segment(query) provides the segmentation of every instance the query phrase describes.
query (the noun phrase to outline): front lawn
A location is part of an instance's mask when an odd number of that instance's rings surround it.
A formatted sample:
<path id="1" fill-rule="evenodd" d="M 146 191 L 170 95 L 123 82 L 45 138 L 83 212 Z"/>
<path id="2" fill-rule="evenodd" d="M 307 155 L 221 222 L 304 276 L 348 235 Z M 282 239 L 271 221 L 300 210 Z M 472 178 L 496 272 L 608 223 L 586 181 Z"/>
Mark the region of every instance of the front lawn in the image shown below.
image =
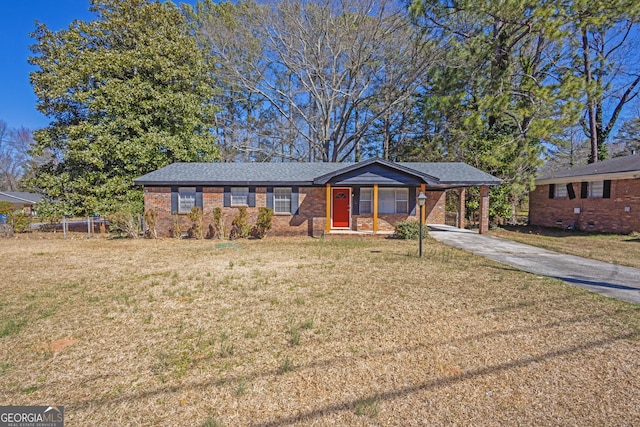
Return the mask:
<path id="1" fill-rule="evenodd" d="M 629 235 L 623 235 L 596 233 L 591 233 L 533 226 L 515 226 L 492 230 L 489 234 L 499 237 L 563 253 L 599 260 L 616 264 L 640 268 L 640 236 L 636 233 Z"/>
<path id="2" fill-rule="evenodd" d="M 0 401 L 6 405 L 64 405 L 67 426 L 107 425 L 220 426 L 353 425 L 634 425 L 640 418 L 640 306 L 606 298 L 557 281 L 522 272 L 428 239 L 422 260 L 416 256 L 417 242 L 380 239 L 334 240 L 299 238 L 231 242 L 179 240 L 40 239 L 35 235 L 0 241 Z"/>

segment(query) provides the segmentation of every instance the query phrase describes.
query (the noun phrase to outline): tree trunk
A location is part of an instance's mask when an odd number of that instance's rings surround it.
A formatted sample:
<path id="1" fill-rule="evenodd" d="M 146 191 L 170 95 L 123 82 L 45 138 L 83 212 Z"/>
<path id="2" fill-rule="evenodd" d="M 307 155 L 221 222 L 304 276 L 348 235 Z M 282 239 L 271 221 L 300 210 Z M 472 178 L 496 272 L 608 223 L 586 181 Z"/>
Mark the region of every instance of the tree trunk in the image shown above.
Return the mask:
<path id="1" fill-rule="evenodd" d="M 594 96 L 591 89 L 592 79 L 591 63 L 589 53 L 589 46 L 586 26 L 584 29 L 583 27 L 582 42 L 585 78 L 587 98 L 587 104 L 588 126 L 591 150 L 590 156 L 588 162 L 590 163 L 594 163 L 598 161 L 598 137 L 597 130 L 596 109 Z"/>

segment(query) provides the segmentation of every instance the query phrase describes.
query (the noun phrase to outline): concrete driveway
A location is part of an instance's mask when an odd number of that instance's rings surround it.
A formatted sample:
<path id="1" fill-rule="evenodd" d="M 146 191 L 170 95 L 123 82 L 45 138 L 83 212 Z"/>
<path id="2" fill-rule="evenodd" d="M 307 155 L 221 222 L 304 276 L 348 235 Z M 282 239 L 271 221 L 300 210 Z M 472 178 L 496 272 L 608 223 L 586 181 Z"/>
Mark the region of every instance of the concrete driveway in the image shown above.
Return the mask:
<path id="1" fill-rule="evenodd" d="M 626 301 L 640 304 L 640 269 L 632 268 L 555 252 L 487 235 L 481 235 L 475 232 L 442 225 L 429 225 L 431 237 L 441 242 L 534 274 L 556 278 L 572 285 L 576 285 L 601 294 Z"/>

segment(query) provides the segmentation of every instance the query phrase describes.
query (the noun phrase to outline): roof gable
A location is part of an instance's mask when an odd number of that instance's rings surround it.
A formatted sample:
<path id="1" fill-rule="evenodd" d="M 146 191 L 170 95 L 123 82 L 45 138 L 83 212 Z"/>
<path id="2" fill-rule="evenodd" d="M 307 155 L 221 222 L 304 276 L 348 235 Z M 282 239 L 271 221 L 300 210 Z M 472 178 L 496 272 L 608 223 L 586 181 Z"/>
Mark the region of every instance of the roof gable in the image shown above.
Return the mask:
<path id="1" fill-rule="evenodd" d="M 424 183 L 432 185 L 438 184 L 439 180 L 432 176 L 401 165 L 380 159 L 372 159 L 362 162 L 354 163 L 314 179 L 313 184 L 324 184 L 329 183 L 347 185 L 371 185 L 375 184 L 390 185 L 414 185 Z"/>

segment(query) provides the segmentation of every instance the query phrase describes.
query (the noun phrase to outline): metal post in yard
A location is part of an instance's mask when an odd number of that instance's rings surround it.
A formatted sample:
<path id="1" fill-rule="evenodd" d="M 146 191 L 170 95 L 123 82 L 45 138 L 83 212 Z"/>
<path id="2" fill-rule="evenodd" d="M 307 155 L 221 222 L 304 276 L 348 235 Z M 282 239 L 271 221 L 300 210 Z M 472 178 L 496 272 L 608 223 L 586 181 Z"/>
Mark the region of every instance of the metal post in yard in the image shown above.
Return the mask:
<path id="1" fill-rule="evenodd" d="M 67 237 L 67 216 L 65 215 L 64 214 L 62 218 L 63 220 L 63 238 L 66 239 Z"/>
<path id="2" fill-rule="evenodd" d="M 422 230 L 423 224 L 422 219 L 422 215 L 420 215 L 420 221 L 419 240 L 419 257 L 422 257 L 423 253 L 423 241 L 422 243 L 423 237 L 423 228 Z"/>
<path id="3" fill-rule="evenodd" d="M 425 204 L 427 198 L 422 191 L 418 194 L 417 200 L 419 207 L 419 218 L 420 216 L 419 225 L 419 257 L 422 257 L 423 253 L 423 215 L 422 211 Z"/>

